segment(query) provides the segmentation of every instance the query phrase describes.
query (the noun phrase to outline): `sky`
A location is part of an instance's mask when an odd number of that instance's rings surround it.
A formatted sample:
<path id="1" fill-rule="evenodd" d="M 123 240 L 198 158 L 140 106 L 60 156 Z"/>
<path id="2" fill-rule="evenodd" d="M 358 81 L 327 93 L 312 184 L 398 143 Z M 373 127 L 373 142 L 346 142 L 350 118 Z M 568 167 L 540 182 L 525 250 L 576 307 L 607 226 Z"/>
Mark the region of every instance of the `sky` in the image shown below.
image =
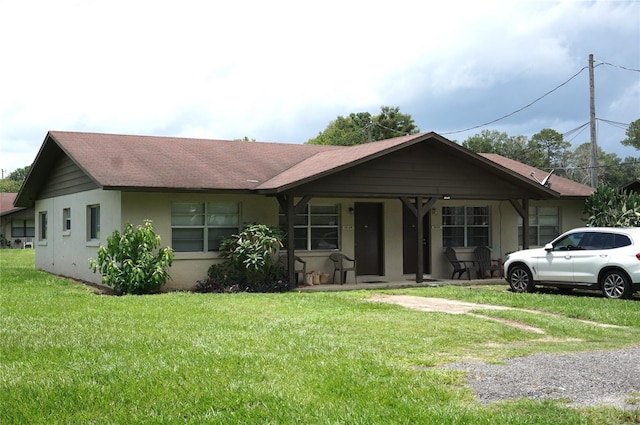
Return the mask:
<path id="1" fill-rule="evenodd" d="M 217 1 L 111 0 L 0 0 L 0 168 L 4 174 L 33 163 L 48 130 L 223 139 L 247 138 L 267 142 L 303 143 L 321 133 L 332 120 L 356 112 L 379 113 L 381 105 L 399 107 L 401 112 L 410 114 L 421 131 L 433 131 L 460 143 L 485 129 L 530 137 L 546 127 L 564 134 L 574 147 L 590 141 L 589 125 L 581 131 L 572 131 L 590 121 L 588 57 L 593 53 L 598 146 L 607 153 L 615 153 L 621 158 L 640 157 L 640 151 L 621 145 L 626 125 L 640 117 L 640 1 L 454 1 L 420 2 L 413 0 L 378 1 L 330 0 L 311 2 L 279 0 Z"/>

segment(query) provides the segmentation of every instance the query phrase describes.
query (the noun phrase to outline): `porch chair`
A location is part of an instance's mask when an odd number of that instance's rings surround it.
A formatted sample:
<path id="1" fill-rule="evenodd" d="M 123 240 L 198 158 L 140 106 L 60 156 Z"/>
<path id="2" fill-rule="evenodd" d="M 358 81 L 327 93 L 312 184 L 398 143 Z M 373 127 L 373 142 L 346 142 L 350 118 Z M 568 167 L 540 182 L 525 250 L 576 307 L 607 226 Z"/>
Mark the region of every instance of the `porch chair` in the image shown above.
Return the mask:
<path id="1" fill-rule="evenodd" d="M 296 280 L 295 285 L 299 284 L 300 280 L 300 275 L 304 284 L 306 273 L 306 262 L 299 257 L 295 255 L 294 267 L 294 271 L 296 276 Z M 288 267 L 288 254 L 284 253 L 281 253 L 278 258 L 277 265 L 282 266 L 286 271 Z"/>
<path id="2" fill-rule="evenodd" d="M 459 260 L 454 249 L 449 246 L 445 248 L 445 252 L 448 260 L 451 264 L 453 268 L 451 279 L 453 279 L 455 274 L 458 273 L 457 279 L 460 279 L 461 275 L 465 272 L 467 276 L 467 280 L 471 280 L 471 271 L 475 271 L 477 277 L 481 276 L 480 275 L 480 266 L 476 261 L 472 260 Z"/>
<path id="3" fill-rule="evenodd" d="M 483 246 L 479 246 L 474 249 L 474 256 L 480 267 L 480 274 L 481 278 L 485 278 L 488 271 L 489 277 L 493 277 L 493 273 L 497 271 L 498 277 L 503 277 L 502 265 L 500 264 L 500 260 L 494 259 L 491 258 L 491 251 L 489 247 Z"/>
<path id="4" fill-rule="evenodd" d="M 24 249 L 29 248 L 33 248 L 33 238 L 28 238 L 24 241 L 23 248 Z"/>
<path id="5" fill-rule="evenodd" d="M 347 272 L 352 271 L 354 275 L 354 280 L 357 285 L 356 266 L 356 260 L 348 257 L 341 253 L 332 253 L 329 258 L 333 262 L 334 266 L 333 280 L 334 284 L 336 282 L 335 277 L 338 272 L 339 282 L 341 285 L 346 282 Z"/>

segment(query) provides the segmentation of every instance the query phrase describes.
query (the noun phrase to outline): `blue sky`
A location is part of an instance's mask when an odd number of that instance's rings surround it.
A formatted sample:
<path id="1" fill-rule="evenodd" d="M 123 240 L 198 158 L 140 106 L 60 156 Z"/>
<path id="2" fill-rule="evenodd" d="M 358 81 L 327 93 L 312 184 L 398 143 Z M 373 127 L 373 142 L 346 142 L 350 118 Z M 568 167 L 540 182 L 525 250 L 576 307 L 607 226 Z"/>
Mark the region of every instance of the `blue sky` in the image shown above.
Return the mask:
<path id="1" fill-rule="evenodd" d="M 597 118 L 627 124 L 640 116 L 640 1 L 503 1 L 463 2 L 367 1 L 331 0 L 313 3 L 293 1 L 124 1 L 26 0 L 1 4 L 0 53 L 4 64 L 0 72 L 0 167 L 5 173 L 32 163 L 48 130 L 59 130 L 226 139 L 247 137 L 261 141 L 303 143 L 321 132 L 332 119 L 354 112 L 378 113 L 381 105 L 398 106 L 402 112 L 411 114 L 422 131 L 435 131 L 460 142 L 486 128 L 529 137 L 546 127 L 565 134 L 589 121 L 588 55 L 593 54 L 596 61 L 595 78 Z M 619 144 L 625 137 L 624 129 L 598 121 L 598 145 L 606 152 L 639 158 L 640 151 Z M 567 81 L 564 85 L 523 111 L 487 126 L 460 132 L 514 112 Z M 589 141 L 589 128 L 566 138 L 575 146 Z"/>

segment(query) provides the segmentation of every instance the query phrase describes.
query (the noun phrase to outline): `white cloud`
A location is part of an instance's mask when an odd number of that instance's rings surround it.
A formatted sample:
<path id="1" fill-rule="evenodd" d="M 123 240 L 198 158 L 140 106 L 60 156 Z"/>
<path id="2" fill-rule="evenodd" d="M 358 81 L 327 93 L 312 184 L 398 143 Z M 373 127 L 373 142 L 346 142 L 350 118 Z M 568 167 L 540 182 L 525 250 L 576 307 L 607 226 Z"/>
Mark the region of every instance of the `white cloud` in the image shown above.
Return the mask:
<path id="1" fill-rule="evenodd" d="M 0 69 L 0 168 L 13 170 L 32 161 L 48 129 L 225 138 L 251 137 L 260 140 L 302 142 L 315 135 L 337 116 L 365 110 L 376 112 L 380 105 L 404 106 L 434 103 L 440 106 L 427 115 L 413 116 L 424 130 L 448 127 L 450 119 L 458 128 L 481 123 L 481 114 L 495 118 L 525 104 L 587 65 L 587 55 L 633 67 L 640 67 L 639 53 L 622 46 L 640 36 L 640 6 L 637 2 L 507 1 L 417 3 L 413 1 L 329 1 L 310 4 L 285 0 L 224 2 L 192 1 L 39 1 L 7 2 L 0 11 L 6 19 L 0 29 L 0 38 L 14 41 L 0 45 L 0 53 L 9 65 Z M 638 78 L 636 74 L 621 81 L 602 81 L 601 101 L 613 118 L 637 104 Z M 514 117 L 513 128 L 532 122 L 530 118 Z M 624 95 L 613 84 L 625 84 Z M 556 117 L 562 121 L 578 121 L 568 117 Z M 493 102 L 479 103 L 484 97 Z"/>

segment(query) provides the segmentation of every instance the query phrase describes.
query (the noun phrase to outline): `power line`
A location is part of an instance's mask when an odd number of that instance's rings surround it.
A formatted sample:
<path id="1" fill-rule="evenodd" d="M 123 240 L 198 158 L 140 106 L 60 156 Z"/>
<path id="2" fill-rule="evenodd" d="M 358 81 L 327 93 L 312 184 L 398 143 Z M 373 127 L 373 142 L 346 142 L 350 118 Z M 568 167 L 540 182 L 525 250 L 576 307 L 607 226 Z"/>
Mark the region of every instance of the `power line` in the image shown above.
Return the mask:
<path id="1" fill-rule="evenodd" d="M 640 72 L 640 69 L 629 68 L 624 66 L 612 64 L 607 62 L 599 61 L 599 65 L 606 65 L 618 68 L 629 71 L 638 72 Z"/>
<path id="2" fill-rule="evenodd" d="M 567 80 L 544 94 L 528 104 L 508 114 L 501 117 L 485 123 L 471 127 L 461 130 L 454 131 L 441 133 L 443 135 L 454 134 L 463 132 L 483 127 L 489 125 L 507 118 L 516 114 L 530 107 L 536 103 L 559 89 L 568 83 L 575 78 L 584 71 L 588 67 L 583 67 L 575 74 Z"/>

